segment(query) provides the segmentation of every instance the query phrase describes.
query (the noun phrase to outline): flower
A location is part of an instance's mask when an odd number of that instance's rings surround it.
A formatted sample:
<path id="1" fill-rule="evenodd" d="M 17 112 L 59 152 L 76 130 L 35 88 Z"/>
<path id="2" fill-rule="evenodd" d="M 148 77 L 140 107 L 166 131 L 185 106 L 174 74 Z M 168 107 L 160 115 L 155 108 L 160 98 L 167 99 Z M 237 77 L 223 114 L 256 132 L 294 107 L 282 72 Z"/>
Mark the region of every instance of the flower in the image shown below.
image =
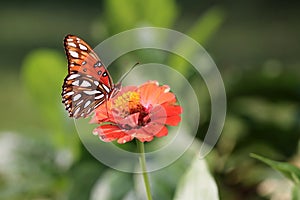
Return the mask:
<path id="1" fill-rule="evenodd" d="M 97 123 L 101 125 L 93 130 L 93 134 L 98 135 L 102 141 L 109 142 L 115 140 L 119 143 L 125 143 L 137 138 L 140 142 L 152 141 L 154 137 L 160 137 L 165 136 L 169 133 L 166 125 L 175 126 L 181 121 L 180 115 L 182 112 L 182 108 L 177 104 L 175 95 L 170 92 L 170 87 L 166 85 L 160 86 L 157 81 L 149 81 L 137 87 L 135 86 L 126 86 L 112 98 L 98 107 L 95 111 L 95 114 L 89 123 Z"/>

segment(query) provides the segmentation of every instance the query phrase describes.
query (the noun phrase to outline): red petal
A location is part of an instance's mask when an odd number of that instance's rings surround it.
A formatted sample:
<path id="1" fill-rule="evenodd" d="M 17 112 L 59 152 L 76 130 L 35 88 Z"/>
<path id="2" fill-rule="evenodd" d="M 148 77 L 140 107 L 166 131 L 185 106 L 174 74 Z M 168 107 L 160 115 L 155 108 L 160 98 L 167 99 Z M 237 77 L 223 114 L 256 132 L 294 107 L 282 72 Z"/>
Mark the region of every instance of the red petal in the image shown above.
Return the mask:
<path id="1" fill-rule="evenodd" d="M 111 103 L 112 102 L 108 101 L 102 104 L 98 107 L 96 108 L 94 112 L 95 112 L 94 116 L 92 118 L 89 123 L 98 123 L 110 121 L 114 121 L 113 120 L 109 118 L 112 116 L 111 109 Z"/>
<path id="2" fill-rule="evenodd" d="M 98 135 L 102 141 L 103 140 L 105 142 L 110 142 L 114 140 L 118 139 L 127 135 L 126 133 L 121 130 L 118 126 L 107 124 L 109 125 L 103 125 L 98 127 L 93 130 L 93 133 Z"/>
<path id="3" fill-rule="evenodd" d="M 149 135 L 155 135 L 161 131 L 164 128 L 164 124 L 154 122 L 150 122 L 150 123 L 143 127 L 141 129 L 147 133 Z"/>
<path id="4" fill-rule="evenodd" d="M 177 126 L 181 120 L 181 117 L 179 116 L 169 116 L 171 117 L 167 117 L 167 119 L 165 123 L 167 125 L 173 126 Z"/>
<path id="5" fill-rule="evenodd" d="M 118 123 L 116 124 L 120 124 L 123 128 L 126 124 L 127 125 L 131 127 L 136 127 L 138 125 L 138 121 L 139 115 L 141 113 L 135 113 L 133 114 L 128 116 L 124 118 L 119 117 L 119 118 L 115 120 Z"/>
<path id="6" fill-rule="evenodd" d="M 136 138 L 140 140 L 142 142 L 148 142 L 152 141 L 154 137 L 152 136 L 161 137 L 166 136 L 168 134 L 168 130 L 164 125 L 149 123 L 152 125 L 148 125 L 138 130 L 137 135 L 136 133 Z M 151 132 L 152 131 L 154 132 Z"/>
<path id="7" fill-rule="evenodd" d="M 129 91 L 133 91 L 137 89 L 137 87 L 135 86 L 126 86 L 119 91 L 116 96 L 110 99 L 99 106 L 95 109 L 95 114 L 92 118 L 90 122 L 91 123 L 95 123 L 108 122 L 115 122 L 115 120 L 113 114 L 112 104 L 116 98 L 125 93 Z"/>
<path id="8" fill-rule="evenodd" d="M 157 91 L 158 83 L 152 82 L 148 82 L 140 86 L 138 90 L 140 94 L 141 98 L 141 103 L 146 106 L 148 106 L 150 104 L 156 104 L 156 102 L 155 100 L 157 99 L 158 95 L 156 91 Z"/>
<path id="9" fill-rule="evenodd" d="M 175 95 L 173 93 L 169 92 L 165 92 L 165 90 L 161 91 L 158 101 L 158 104 L 161 104 L 167 102 L 171 103 L 175 103 L 176 101 Z"/>
<path id="10" fill-rule="evenodd" d="M 140 86 L 138 90 L 140 94 L 141 98 L 141 103 L 146 107 L 148 107 L 148 105 L 159 104 L 166 102 L 174 102 L 176 101 L 175 96 L 173 93 L 169 92 L 170 89 L 169 86 L 163 85 L 165 86 L 159 86 L 157 81 L 150 81 Z"/>
<path id="11" fill-rule="evenodd" d="M 136 137 L 139 141 L 144 142 L 149 142 L 153 140 L 153 136 L 149 136 L 147 137 Z"/>
<path id="12" fill-rule="evenodd" d="M 157 137 L 162 137 L 168 135 L 168 130 L 165 126 L 161 129 L 162 130 L 155 135 Z"/>
<path id="13" fill-rule="evenodd" d="M 165 107 L 167 114 L 167 118 L 165 124 L 173 126 L 177 126 L 178 124 L 181 120 L 180 114 L 182 113 L 182 108 L 180 106 L 176 105 L 162 105 Z"/>
<path id="14" fill-rule="evenodd" d="M 160 106 L 163 106 L 167 114 L 167 116 L 170 116 L 177 115 L 181 114 L 183 109 L 182 108 L 182 107 L 178 105 L 174 105 L 166 103 L 165 103 Z"/>
<path id="15" fill-rule="evenodd" d="M 182 112 L 182 108 L 181 107 L 177 105 L 172 105 L 167 103 L 163 103 L 165 104 L 155 106 L 151 111 L 151 120 L 154 122 L 170 125 L 175 126 L 181 121 L 181 117 L 179 116 Z"/>
<path id="16" fill-rule="evenodd" d="M 134 137 L 130 135 L 126 135 L 123 137 L 118 139 L 117 141 L 119 144 L 123 144 L 130 141 L 134 139 Z"/>
<path id="17" fill-rule="evenodd" d="M 148 142 L 152 140 L 154 135 L 155 137 L 158 133 L 160 135 L 162 134 L 162 130 L 166 128 L 165 127 L 163 124 L 150 122 L 150 123 L 143 127 L 136 129 L 133 130 L 135 134 L 135 137 L 141 141 L 142 142 L 146 141 Z"/>
<path id="18" fill-rule="evenodd" d="M 150 118 L 152 122 L 158 122 L 156 123 L 164 124 L 166 121 L 167 117 L 167 113 L 164 107 L 160 105 L 157 105 L 153 107 L 150 112 Z"/>

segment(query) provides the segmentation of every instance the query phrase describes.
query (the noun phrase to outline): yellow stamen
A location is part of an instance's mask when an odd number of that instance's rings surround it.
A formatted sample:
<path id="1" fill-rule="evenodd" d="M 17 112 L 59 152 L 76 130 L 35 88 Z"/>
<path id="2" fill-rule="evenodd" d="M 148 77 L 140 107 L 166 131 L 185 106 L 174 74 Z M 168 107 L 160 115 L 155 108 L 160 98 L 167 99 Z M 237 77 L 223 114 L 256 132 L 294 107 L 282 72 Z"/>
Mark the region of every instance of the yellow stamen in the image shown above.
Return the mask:
<path id="1" fill-rule="evenodd" d="M 140 94 L 136 92 L 129 91 L 117 97 L 114 101 L 114 107 L 119 110 L 121 115 L 125 116 L 139 111 L 139 110 L 142 106 L 140 103 Z"/>
<path id="2" fill-rule="evenodd" d="M 149 113 L 148 112 L 146 108 L 141 104 L 140 99 L 140 94 L 137 92 L 129 91 L 117 97 L 114 101 L 114 108 L 120 117 L 124 117 L 124 118 L 132 114 L 139 113 L 138 117 L 138 121 L 137 125 L 139 126 L 143 126 L 150 122 L 152 120 L 148 117 L 147 117 Z M 123 126 L 126 127 L 126 125 Z"/>

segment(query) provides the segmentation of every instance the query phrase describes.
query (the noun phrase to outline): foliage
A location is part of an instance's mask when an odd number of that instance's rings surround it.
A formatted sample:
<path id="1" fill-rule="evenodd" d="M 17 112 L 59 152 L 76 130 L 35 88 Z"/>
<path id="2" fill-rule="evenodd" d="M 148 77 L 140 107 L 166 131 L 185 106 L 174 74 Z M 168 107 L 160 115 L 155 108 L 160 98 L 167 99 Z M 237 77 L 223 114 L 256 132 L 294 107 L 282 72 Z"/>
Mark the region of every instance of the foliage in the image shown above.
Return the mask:
<path id="1" fill-rule="evenodd" d="M 126 58 L 122 57 L 114 63 L 111 71 L 114 77 L 126 71 L 118 66 L 127 66 L 128 60 L 164 63 L 173 67 L 189 79 L 197 93 L 201 110 L 201 120 L 195 145 L 177 161 L 168 167 L 150 174 L 155 199 L 180 199 L 185 192 L 197 192 L 203 197 L 201 188 L 195 187 L 197 183 L 205 187 L 216 200 L 218 195 L 223 199 L 282 199 L 280 195 L 292 199 L 300 199 L 299 182 L 299 95 L 299 53 L 295 35 L 299 35 L 295 27 L 298 27 L 297 15 L 292 12 L 298 6 L 286 6 L 280 3 L 278 18 L 267 10 L 270 6 L 255 1 L 244 4 L 237 1 L 230 6 L 223 3 L 213 4 L 204 2 L 201 10 L 198 3 L 169 0 L 126 1 L 105 0 L 102 6 L 103 12 L 97 12 L 98 4 L 82 7 L 75 3 L 69 12 L 47 13 L 39 3 L 31 8 L 9 9 L 0 13 L 3 27 L 11 27 L 2 29 L 0 39 L 3 46 L 1 54 L 6 57 L 2 59 L 0 86 L 1 95 L 0 102 L 2 114 L 0 120 L 1 127 L 0 142 L 2 159 L 0 163 L 0 199 L 102 199 L 134 199 L 144 195 L 141 186 L 140 177 L 111 170 L 94 159 L 81 143 L 76 132 L 73 121 L 68 118 L 61 102 L 61 86 L 67 71 L 67 64 L 63 52 L 61 42 L 63 35 L 72 32 L 98 42 L 112 35 L 131 28 L 146 26 L 156 26 L 176 29 L 190 36 L 208 49 L 218 66 L 224 79 L 228 101 L 228 110 L 225 127 L 217 145 L 205 160 L 197 160 L 198 142 L 204 138 L 210 118 L 210 100 L 205 84 L 199 84 L 200 77 L 196 75 L 188 63 L 180 57 L 150 50 L 143 52 L 134 52 Z M 281 176 L 269 167 L 262 165 L 248 156 L 250 152 L 257 153 L 252 155 L 283 174 L 286 178 Z M 185 51 L 191 51 L 189 47 L 179 41 L 176 47 Z M 292 185 L 285 184 L 287 179 L 293 181 Z M 281 163 L 267 158 L 287 161 Z M 39 48 L 48 45 L 51 49 Z M 13 30 L 13 34 L 8 34 L 8 30 Z M 25 51 L 27 55 L 20 61 Z M 18 71 L 21 62 L 22 69 Z M 259 15 L 261 9 L 263 14 Z"/>
<path id="2" fill-rule="evenodd" d="M 263 162 L 271 167 L 276 170 L 282 173 L 283 175 L 294 183 L 294 185 L 292 193 L 293 199 L 299 199 L 300 185 L 300 169 L 288 163 L 275 161 L 271 160 L 261 156 L 255 154 L 251 154 L 252 157 L 257 159 Z"/>

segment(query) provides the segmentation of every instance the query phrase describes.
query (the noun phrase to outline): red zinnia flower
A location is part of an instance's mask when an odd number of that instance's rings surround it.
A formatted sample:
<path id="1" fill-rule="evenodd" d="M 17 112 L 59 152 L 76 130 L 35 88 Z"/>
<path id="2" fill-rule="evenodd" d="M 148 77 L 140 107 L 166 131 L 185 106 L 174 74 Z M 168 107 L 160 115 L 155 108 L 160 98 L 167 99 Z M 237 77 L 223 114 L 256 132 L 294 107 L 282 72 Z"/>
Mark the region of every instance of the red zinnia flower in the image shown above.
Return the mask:
<path id="1" fill-rule="evenodd" d="M 97 108 L 93 117 L 91 123 L 103 124 L 94 129 L 93 133 L 99 136 L 102 141 L 109 142 L 115 140 L 119 143 L 126 143 L 136 138 L 142 142 L 151 141 L 155 136 L 158 137 L 166 136 L 168 134 L 168 130 L 165 125 L 176 126 L 181 120 L 180 114 L 182 113 L 182 108 L 178 105 L 176 105 L 176 99 L 174 94 L 170 92 L 169 86 L 164 85 L 160 87 L 157 81 L 149 81 L 138 87 L 132 86 L 124 87 L 116 96 L 110 99 Z"/>

